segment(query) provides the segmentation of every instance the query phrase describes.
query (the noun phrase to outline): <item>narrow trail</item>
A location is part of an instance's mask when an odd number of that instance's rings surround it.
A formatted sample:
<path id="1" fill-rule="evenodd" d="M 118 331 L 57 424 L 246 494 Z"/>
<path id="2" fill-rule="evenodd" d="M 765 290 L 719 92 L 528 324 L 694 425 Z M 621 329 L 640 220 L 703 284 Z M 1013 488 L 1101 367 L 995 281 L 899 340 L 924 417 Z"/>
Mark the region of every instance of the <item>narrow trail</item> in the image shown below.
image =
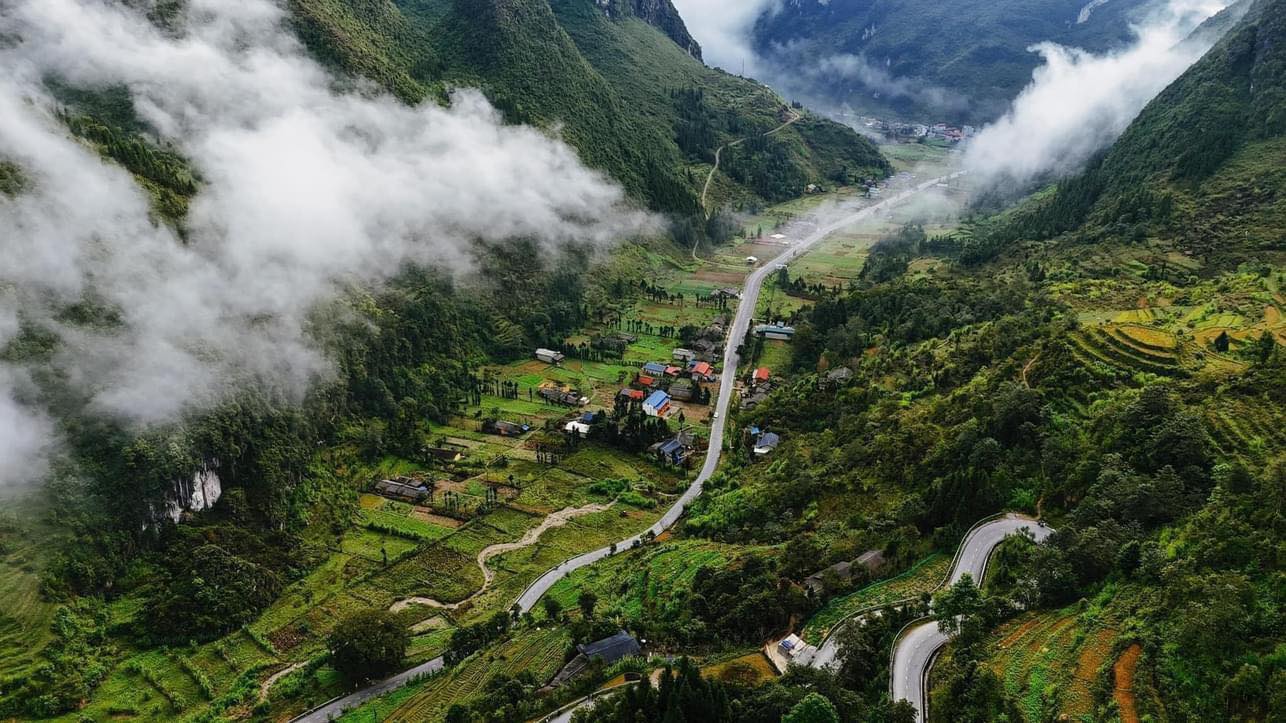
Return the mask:
<path id="1" fill-rule="evenodd" d="M 1030 385 L 1028 381 L 1028 373 L 1031 368 L 1040 358 L 1040 352 L 1037 352 L 1036 355 L 1025 364 L 1021 371 L 1021 380 L 1025 388 L 1030 388 Z"/>
<path id="2" fill-rule="evenodd" d="M 399 612 L 413 605 L 417 605 L 446 610 L 456 610 L 475 599 L 489 588 L 496 574 L 488 567 L 487 562 L 494 557 L 535 544 L 547 530 L 565 525 L 574 518 L 608 510 L 612 506 L 596 503 L 577 508 L 565 508 L 549 514 L 538 526 L 529 530 L 517 541 L 493 544 L 481 550 L 478 554 L 476 560 L 484 579 L 483 585 L 467 597 L 454 603 L 444 603 L 432 598 L 417 596 L 408 597 L 394 603 L 389 608 L 391 612 Z"/>
<path id="3" fill-rule="evenodd" d="M 282 678 L 299 669 L 306 665 L 306 662 L 297 662 L 273 674 L 262 683 L 259 689 L 258 701 L 264 701 L 267 697 L 270 690 L 275 683 Z"/>
<path id="4" fill-rule="evenodd" d="M 720 165 L 722 151 L 726 148 L 738 145 L 745 141 L 747 136 L 725 144 L 716 149 L 714 164 L 707 176 L 703 188 L 700 201 L 702 207 L 705 211 L 706 218 L 710 219 L 711 213 L 707 206 L 707 196 L 712 180 Z M 773 135 L 800 120 L 804 116 L 792 109 L 790 118 L 780 125 L 761 135 L 765 136 Z"/>

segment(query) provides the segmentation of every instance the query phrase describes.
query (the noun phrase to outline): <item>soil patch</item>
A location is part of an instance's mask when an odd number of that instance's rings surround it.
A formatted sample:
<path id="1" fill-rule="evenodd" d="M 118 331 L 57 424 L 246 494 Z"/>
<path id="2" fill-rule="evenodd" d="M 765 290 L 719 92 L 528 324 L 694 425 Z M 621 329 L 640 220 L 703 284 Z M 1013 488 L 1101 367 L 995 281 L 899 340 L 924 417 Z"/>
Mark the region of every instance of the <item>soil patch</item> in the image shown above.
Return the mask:
<path id="1" fill-rule="evenodd" d="M 1113 695 L 1119 707 L 1122 723 L 1139 723 L 1134 688 L 1134 679 L 1137 665 L 1141 652 L 1141 646 L 1136 643 L 1129 646 L 1115 663 L 1114 670 L 1115 689 Z"/>

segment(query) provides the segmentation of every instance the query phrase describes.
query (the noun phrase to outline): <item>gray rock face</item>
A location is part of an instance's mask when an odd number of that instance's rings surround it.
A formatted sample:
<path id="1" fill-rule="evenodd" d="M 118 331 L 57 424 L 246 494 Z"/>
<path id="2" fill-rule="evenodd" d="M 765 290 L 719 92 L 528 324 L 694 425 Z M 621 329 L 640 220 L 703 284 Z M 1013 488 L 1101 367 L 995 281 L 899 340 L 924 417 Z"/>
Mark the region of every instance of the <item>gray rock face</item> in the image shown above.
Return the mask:
<path id="1" fill-rule="evenodd" d="M 175 481 L 173 486 L 163 501 L 157 515 L 158 519 L 163 517 L 177 523 L 185 512 L 199 512 L 210 508 L 216 503 L 222 494 L 221 481 L 215 469 L 215 463 L 206 463 L 189 479 L 180 479 Z"/>
<path id="2" fill-rule="evenodd" d="M 703 58 L 700 45 L 690 34 L 681 16 L 670 0 L 596 0 L 599 7 L 608 17 L 617 18 L 632 15 L 657 28 L 687 52 L 699 60 Z"/>

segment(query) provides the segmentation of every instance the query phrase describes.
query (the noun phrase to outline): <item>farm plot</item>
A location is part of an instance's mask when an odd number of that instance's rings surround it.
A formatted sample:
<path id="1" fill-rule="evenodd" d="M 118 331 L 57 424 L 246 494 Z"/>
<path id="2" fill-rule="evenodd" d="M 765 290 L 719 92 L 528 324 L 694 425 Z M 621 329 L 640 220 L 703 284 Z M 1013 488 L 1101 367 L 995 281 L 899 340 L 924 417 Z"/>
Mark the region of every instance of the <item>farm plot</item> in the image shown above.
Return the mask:
<path id="1" fill-rule="evenodd" d="M 375 720 L 436 723 L 443 720 L 452 705 L 466 703 L 477 696 L 490 679 L 509 670 L 511 661 L 521 659 L 534 669 L 550 667 L 544 660 L 560 660 L 567 641 L 566 633 L 559 630 L 541 631 L 521 631 L 509 640 L 449 670 L 350 712 L 338 720 L 353 722 Z"/>
<path id="2" fill-rule="evenodd" d="M 680 540 L 651 545 L 601 561 L 595 565 L 578 570 L 554 585 L 548 594 L 566 609 L 574 609 L 581 590 L 591 590 L 599 597 L 601 610 L 618 612 L 628 619 L 639 620 L 645 611 L 664 615 L 665 611 L 684 604 L 693 579 L 702 566 L 723 567 L 736 552 L 735 547 L 694 540 Z"/>
<path id="3" fill-rule="evenodd" d="M 1059 611 L 1025 614 L 1001 626 L 992 636 L 991 655 L 987 663 L 1000 679 L 1007 693 L 1017 700 L 1027 720 L 1045 720 L 1064 715 L 1073 720 L 1092 712 L 1094 682 L 1101 668 L 1109 662 L 1116 631 L 1110 626 L 1088 620 L 1071 607 Z"/>
<path id="4" fill-rule="evenodd" d="M 813 644 L 819 644 L 841 620 L 864 608 L 886 604 L 917 596 L 924 592 L 930 592 L 944 581 L 950 566 L 951 556 L 938 553 L 924 559 L 900 575 L 873 583 L 854 592 L 831 599 L 808 620 L 800 634 L 802 638 Z"/>
<path id="5" fill-rule="evenodd" d="M 725 661 L 700 668 L 703 677 L 746 687 L 754 687 L 777 677 L 777 672 L 765 655 L 760 650 Z"/>

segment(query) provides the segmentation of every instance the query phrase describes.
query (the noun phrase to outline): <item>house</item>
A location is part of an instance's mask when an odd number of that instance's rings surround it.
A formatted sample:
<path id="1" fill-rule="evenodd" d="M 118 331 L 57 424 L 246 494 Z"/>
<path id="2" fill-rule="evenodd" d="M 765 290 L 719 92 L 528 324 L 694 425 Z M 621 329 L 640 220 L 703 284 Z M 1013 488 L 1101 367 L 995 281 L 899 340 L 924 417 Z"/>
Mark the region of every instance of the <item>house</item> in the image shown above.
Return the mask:
<path id="1" fill-rule="evenodd" d="M 643 403 L 643 409 L 646 414 L 657 417 L 662 417 L 666 415 L 670 408 L 670 397 L 664 390 L 655 390 Z"/>
<path id="2" fill-rule="evenodd" d="M 638 384 L 650 388 L 657 386 L 657 381 L 654 377 L 643 375 L 638 376 Z"/>
<path id="3" fill-rule="evenodd" d="M 482 433 L 492 434 L 504 437 L 515 437 L 530 431 L 530 426 L 525 424 L 521 424 L 500 420 L 489 419 L 483 421 L 481 429 Z"/>
<path id="4" fill-rule="evenodd" d="M 683 465 L 691 455 L 694 449 L 695 438 L 689 430 L 682 430 L 673 437 L 654 444 L 649 448 L 649 452 L 655 454 L 665 462 L 675 465 Z"/>
<path id="5" fill-rule="evenodd" d="M 824 381 L 830 384 L 839 385 L 847 382 L 852 378 L 853 374 L 852 370 L 847 367 L 839 367 L 825 372 Z"/>
<path id="6" fill-rule="evenodd" d="M 605 665 L 610 665 L 628 657 L 636 657 L 642 655 L 642 648 L 636 639 L 623 630 L 612 636 L 592 643 L 577 645 L 578 654 L 558 672 L 548 686 L 556 687 L 566 682 L 587 668 L 592 660 L 599 660 Z"/>
<path id="7" fill-rule="evenodd" d="M 766 323 L 754 326 L 754 333 L 768 339 L 788 341 L 792 339 L 795 333 L 794 327 L 781 324 L 771 324 Z"/>
<path id="8" fill-rule="evenodd" d="M 693 399 L 696 391 L 695 383 L 688 379 L 679 379 L 671 384 L 668 391 L 670 395 L 674 400 L 681 401 L 689 401 Z"/>
<path id="9" fill-rule="evenodd" d="M 698 356 L 702 361 L 710 362 L 716 359 L 720 347 L 716 341 L 705 339 L 698 339 L 692 345 Z"/>
<path id="10" fill-rule="evenodd" d="M 710 295 L 715 298 L 737 299 L 741 298 L 741 294 L 737 289 L 729 287 L 717 289 Z"/>
<path id="11" fill-rule="evenodd" d="M 583 406 L 588 403 L 589 397 L 582 395 L 579 391 L 573 390 L 564 390 L 557 387 L 549 386 L 538 390 L 539 396 L 549 402 L 566 406 Z"/>
<path id="12" fill-rule="evenodd" d="M 800 650 L 804 647 L 805 643 L 797 634 L 792 633 L 778 643 L 778 649 L 782 654 L 788 658 L 792 657 Z"/>
<path id="13" fill-rule="evenodd" d="M 775 450 L 780 443 L 780 437 L 776 433 L 770 432 L 765 432 L 760 435 L 756 441 L 753 451 L 756 456 L 764 456 L 769 454 Z"/>
<path id="14" fill-rule="evenodd" d="M 708 362 L 700 361 L 693 364 L 690 369 L 693 380 L 698 381 L 714 381 L 714 371 L 712 366 Z"/>
<path id="15" fill-rule="evenodd" d="M 684 370 L 680 367 L 674 366 L 667 366 L 664 371 L 665 376 L 673 378 L 678 376 L 683 373 Z"/>
<path id="16" fill-rule="evenodd" d="M 882 569 L 885 563 L 885 559 L 881 550 L 874 549 L 866 552 L 853 561 L 845 561 L 836 563 L 823 570 L 807 577 L 804 581 L 804 585 L 815 594 L 822 594 L 826 592 L 825 578 L 833 574 L 834 578 L 842 583 L 847 583 L 852 580 L 856 570 L 863 570 L 869 575 L 875 575 Z"/>
<path id="17" fill-rule="evenodd" d="M 561 353 L 557 351 L 543 348 L 538 348 L 535 352 L 535 358 L 543 362 L 550 364 L 559 364 L 564 360 L 565 356 Z"/>
<path id="18" fill-rule="evenodd" d="M 672 353 L 672 358 L 676 361 L 680 361 L 686 363 L 693 361 L 697 356 L 695 352 L 691 350 L 683 348 L 675 348 Z"/>
<path id="19" fill-rule="evenodd" d="M 666 365 L 656 362 L 648 362 L 643 365 L 641 369 L 642 373 L 649 376 L 656 377 L 662 376 L 665 373 Z"/>
<path id="20" fill-rule="evenodd" d="M 754 370 L 752 374 L 752 383 L 759 384 L 770 381 L 770 370 L 766 367 L 759 367 Z"/>
<path id="21" fill-rule="evenodd" d="M 582 438 L 587 437 L 591 429 L 590 424 L 580 421 L 572 421 L 565 424 L 564 431 L 570 434 L 574 434 Z"/>
<path id="22" fill-rule="evenodd" d="M 432 485 L 407 477 L 401 476 L 391 480 L 387 479 L 377 482 L 374 488 L 374 493 L 387 498 L 416 504 L 432 496 Z"/>
<path id="23" fill-rule="evenodd" d="M 619 393 L 619 395 L 633 401 L 640 401 L 644 400 L 646 395 L 643 390 L 629 389 L 622 389 Z"/>

